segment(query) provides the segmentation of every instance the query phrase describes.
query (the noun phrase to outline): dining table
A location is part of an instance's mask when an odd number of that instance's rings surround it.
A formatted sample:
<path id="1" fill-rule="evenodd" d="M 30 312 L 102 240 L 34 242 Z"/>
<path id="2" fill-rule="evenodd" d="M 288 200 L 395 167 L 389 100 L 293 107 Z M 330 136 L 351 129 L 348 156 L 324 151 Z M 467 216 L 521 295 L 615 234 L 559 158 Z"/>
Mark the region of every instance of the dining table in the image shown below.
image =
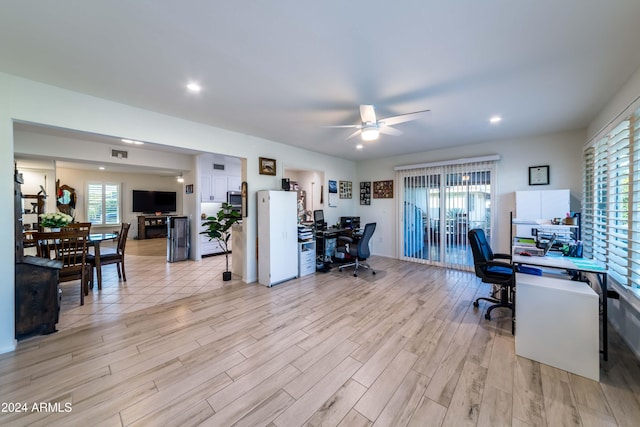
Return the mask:
<path id="1" fill-rule="evenodd" d="M 102 242 L 107 241 L 112 241 L 118 239 L 118 233 L 90 233 L 89 236 L 89 246 L 92 246 L 94 249 L 94 255 L 96 272 L 98 288 L 100 290 L 102 287 L 102 276 L 100 260 L 100 247 Z"/>

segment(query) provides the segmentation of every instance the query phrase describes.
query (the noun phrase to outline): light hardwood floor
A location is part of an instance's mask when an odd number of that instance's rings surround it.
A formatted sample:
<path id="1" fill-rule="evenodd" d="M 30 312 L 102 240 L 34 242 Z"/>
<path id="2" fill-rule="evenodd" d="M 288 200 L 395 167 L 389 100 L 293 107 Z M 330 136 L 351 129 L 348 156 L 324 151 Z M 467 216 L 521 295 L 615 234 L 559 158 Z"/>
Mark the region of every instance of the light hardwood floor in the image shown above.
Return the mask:
<path id="1" fill-rule="evenodd" d="M 0 425 L 167 426 L 207 425 L 212 426 L 298 426 L 302 425 L 379 426 L 532 426 L 607 425 L 636 426 L 640 424 L 640 363 L 613 332 L 610 338 L 610 361 L 601 363 L 601 383 L 596 382 L 516 356 L 508 312 L 499 310 L 490 322 L 472 304 L 473 299 L 490 291 L 471 274 L 378 257 L 370 259 L 379 274 L 364 272 L 356 279 L 348 271 L 316 274 L 268 288 L 235 280 L 222 284 L 223 256 L 167 265 L 163 258 L 128 254 L 127 284 L 114 280 L 115 268 L 105 267 L 105 289 L 91 293 L 83 313 L 69 288 L 59 333 L 21 341 L 16 352 L 0 356 L 0 401 L 27 404 L 27 412 L 0 412 Z M 33 403 L 60 404 L 61 412 L 33 411 Z"/>

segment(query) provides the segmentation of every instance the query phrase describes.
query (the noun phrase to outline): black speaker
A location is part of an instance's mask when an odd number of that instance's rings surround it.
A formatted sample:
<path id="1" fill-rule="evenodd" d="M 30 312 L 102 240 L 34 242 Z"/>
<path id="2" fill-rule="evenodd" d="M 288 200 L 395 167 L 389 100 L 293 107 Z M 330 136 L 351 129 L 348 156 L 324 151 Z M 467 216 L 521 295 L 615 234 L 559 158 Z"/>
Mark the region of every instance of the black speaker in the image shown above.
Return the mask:
<path id="1" fill-rule="evenodd" d="M 290 189 L 290 179 L 288 178 L 282 178 L 281 182 L 281 186 L 282 190 L 289 191 Z"/>

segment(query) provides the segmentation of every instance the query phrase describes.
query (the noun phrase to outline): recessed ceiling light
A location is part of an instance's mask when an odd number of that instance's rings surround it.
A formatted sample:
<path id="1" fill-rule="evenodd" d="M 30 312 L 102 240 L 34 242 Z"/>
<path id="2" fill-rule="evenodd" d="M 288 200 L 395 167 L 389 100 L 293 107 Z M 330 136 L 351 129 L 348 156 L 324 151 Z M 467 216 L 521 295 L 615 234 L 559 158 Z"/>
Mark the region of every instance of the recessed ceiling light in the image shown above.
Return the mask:
<path id="1" fill-rule="evenodd" d="M 143 142 L 134 140 L 126 139 L 121 139 L 121 141 L 127 143 L 137 145 L 142 145 L 145 143 Z"/>
<path id="2" fill-rule="evenodd" d="M 502 117 L 500 116 L 492 116 L 489 121 L 493 124 L 498 123 L 502 120 Z"/>
<path id="3" fill-rule="evenodd" d="M 356 147 L 356 149 L 361 150 L 363 149 L 363 144 L 357 144 Z"/>
<path id="4" fill-rule="evenodd" d="M 201 86 L 197 83 L 193 82 L 191 82 L 186 85 L 186 86 L 189 91 L 196 93 L 200 92 L 202 90 Z"/>
<path id="5" fill-rule="evenodd" d="M 105 167 L 104 166 L 100 166 L 99 169 L 100 170 L 105 170 Z"/>

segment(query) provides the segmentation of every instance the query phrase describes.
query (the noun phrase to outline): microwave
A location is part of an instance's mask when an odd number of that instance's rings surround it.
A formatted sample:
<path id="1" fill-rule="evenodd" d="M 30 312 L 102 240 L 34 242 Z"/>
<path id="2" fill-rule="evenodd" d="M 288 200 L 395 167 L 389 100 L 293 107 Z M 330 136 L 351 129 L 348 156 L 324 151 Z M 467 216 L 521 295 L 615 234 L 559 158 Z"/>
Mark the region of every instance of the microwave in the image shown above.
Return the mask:
<path id="1" fill-rule="evenodd" d="M 242 197 L 241 192 L 235 191 L 228 191 L 227 194 L 227 203 L 233 206 L 237 207 L 242 206 Z"/>

